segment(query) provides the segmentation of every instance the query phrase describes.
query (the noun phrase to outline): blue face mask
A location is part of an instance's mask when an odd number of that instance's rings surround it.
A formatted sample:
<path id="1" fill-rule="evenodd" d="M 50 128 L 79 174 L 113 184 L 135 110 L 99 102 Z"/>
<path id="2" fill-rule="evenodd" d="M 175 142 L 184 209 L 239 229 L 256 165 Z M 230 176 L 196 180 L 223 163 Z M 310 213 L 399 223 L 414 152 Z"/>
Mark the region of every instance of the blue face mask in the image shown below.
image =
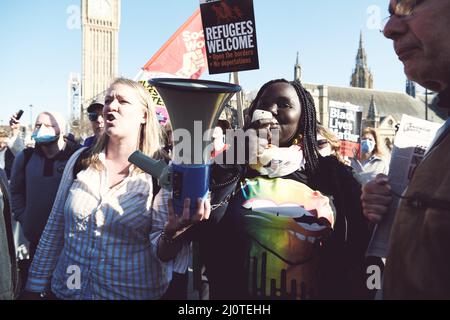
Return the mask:
<path id="1" fill-rule="evenodd" d="M 367 139 L 363 139 L 362 141 L 361 139 L 361 152 L 364 153 L 369 153 L 373 152 L 373 151 L 375 147 L 375 142 L 371 140 Z"/>
<path id="2" fill-rule="evenodd" d="M 36 131 L 32 134 L 31 138 L 34 139 L 37 144 L 46 144 L 51 143 L 57 140 L 58 138 L 53 128 L 41 127 Z"/>

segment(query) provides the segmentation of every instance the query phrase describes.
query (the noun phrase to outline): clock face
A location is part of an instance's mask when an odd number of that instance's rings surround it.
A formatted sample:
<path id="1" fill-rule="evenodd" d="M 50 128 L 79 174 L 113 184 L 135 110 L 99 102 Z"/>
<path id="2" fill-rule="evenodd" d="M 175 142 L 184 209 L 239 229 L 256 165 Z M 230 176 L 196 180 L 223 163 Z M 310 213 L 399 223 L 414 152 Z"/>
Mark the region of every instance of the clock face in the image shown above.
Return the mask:
<path id="1" fill-rule="evenodd" d="M 88 3 L 88 13 L 89 17 L 97 19 L 107 20 L 111 20 L 112 18 L 112 5 L 111 0 L 89 0 Z"/>

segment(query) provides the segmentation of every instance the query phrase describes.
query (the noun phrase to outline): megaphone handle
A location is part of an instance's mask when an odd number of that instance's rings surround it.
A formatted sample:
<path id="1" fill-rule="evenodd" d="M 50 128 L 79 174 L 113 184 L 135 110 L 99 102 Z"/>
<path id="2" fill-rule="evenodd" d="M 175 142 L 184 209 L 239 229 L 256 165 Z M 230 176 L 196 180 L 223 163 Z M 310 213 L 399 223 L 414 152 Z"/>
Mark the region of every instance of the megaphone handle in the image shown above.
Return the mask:
<path id="1" fill-rule="evenodd" d="M 183 210 L 183 203 L 185 198 L 190 198 L 191 202 L 190 206 L 191 208 L 191 214 L 196 211 L 197 202 L 197 198 L 201 198 L 206 199 L 209 192 L 208 186 L 209 187 L 210 165 L 182 165 L 172 164 L 172 179 L 174 210 L 176 214 L 181 215 Z"/>

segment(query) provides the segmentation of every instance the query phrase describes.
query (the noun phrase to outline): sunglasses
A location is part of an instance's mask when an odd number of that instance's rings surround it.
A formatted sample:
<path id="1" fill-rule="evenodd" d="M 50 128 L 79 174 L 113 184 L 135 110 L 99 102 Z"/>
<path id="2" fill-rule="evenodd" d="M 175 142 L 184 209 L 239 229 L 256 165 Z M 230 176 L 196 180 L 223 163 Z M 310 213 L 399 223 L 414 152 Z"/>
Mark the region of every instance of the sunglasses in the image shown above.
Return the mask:
<path id="1" fill-rule="evenodd" d="M 100 113 L 93 112 L 89 112 L 88 115 L 88 119 L 93 122 L 97 121 L 100 115 L 101 116 L 103 117 L 104 116 Z"/>

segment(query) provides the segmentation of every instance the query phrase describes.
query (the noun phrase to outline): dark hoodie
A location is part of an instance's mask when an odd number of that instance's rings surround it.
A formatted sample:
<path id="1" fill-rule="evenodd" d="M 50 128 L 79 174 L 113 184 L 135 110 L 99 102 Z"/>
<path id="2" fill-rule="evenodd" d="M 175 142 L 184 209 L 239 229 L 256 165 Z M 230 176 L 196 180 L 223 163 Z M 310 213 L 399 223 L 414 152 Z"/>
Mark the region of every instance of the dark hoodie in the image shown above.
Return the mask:
<path id="1" fill-rule="evenodd" d="M 11 186 L 12 206 L 15 219 L 21 223 L 25 236 L 30 243 L 37 244 L 48 220 L 64 169 L 68 160 L 77 148 L 66 147 L 51 159 L 48 159 L 38 146 L 34 149 L 25 149 L 17 155 L 13 165 L 11 177 Z M 27 162 L 26 155 L 28 152 L 32 153 Z"/>

